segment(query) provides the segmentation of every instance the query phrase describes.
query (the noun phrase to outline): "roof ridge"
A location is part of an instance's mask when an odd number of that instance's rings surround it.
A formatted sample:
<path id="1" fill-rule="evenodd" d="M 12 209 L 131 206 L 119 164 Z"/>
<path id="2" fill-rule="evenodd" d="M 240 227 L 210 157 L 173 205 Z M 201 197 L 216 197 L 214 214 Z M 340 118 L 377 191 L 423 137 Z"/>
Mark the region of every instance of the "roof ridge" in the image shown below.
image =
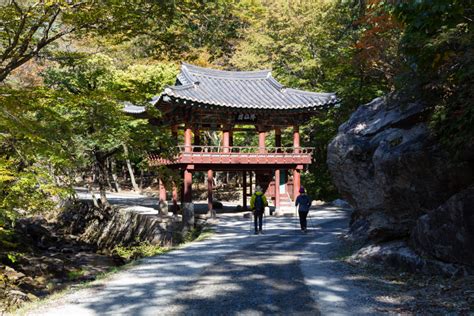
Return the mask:
<path id="1" fill-rule="evenodd" d="M 302 90 L 293 88 L 286 88 L 285 86 L 285 93 L 297 94 L 308 95 L 319 96 L 332 97 L 332 96 L 336 97 L 334 93 L 315 92 L 311 91 Z"/>
<path id="2" fill-rule="evenodd" d="M 233 79 L 265 79 L 271 74 L 271 70 L 268 69 L 252 71 L 235 71 L 221 70 L 209 68 L 202 67 L 186 63 L 183 62 L 181 68 L 182 73 L 189 79 L 191 78 L 195 80 L 194 75 L 200 75 L 204 76 L 224 78 Z"/>

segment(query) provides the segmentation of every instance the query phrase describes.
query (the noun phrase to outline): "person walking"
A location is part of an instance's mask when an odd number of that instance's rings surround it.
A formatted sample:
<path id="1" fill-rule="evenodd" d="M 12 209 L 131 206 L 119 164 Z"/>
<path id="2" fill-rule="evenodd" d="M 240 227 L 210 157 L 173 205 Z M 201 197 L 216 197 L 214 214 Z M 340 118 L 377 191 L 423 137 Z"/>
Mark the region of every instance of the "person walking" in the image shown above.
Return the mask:
<path id="1" fill-rule="evenodd" d="M 258 184 L 255 188 L 255 192 L 252 196 L 250 202 L 250 208 L 254 215 L 254 220 L 255 234 L 261 234 L 263 233 L 262 228 L 262 223 L 264 211 L 266 206 L 268 206 L 268 203 L 265 196 L 262 191 L 262 189 Z M 257 224 L 257 218 L 258 220 L 258 227 Z"/>
<path id="2" fill-rule="evenodd" d="M 309 197 L 305 194 L 305 190 L 303 186 L 301 186 L 299 190 L 300 195 L 296 198 L 295 205 L 298 211 L 299 218 L 300 220 L 300 224 L 302 232 L 306 233 L 307 229 L 307 218 L 306 220 L 311 205 L 311 201 Z"/>

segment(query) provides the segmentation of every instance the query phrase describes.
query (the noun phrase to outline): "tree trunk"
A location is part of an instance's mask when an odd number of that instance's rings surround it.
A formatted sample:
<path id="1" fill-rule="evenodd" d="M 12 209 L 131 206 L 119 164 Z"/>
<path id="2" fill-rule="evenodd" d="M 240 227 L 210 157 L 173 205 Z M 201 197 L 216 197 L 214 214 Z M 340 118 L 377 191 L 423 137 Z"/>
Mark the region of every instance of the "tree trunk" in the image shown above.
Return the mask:
<path id="1" fill-rule="evenodd" d="M 111 176 L 110 178 L 110 161 L 107 157 L 106 161 L 106 165 L 105 169 L 106 175 L 106 179 L 107 185 L 109 190 L 113 190 L 112 183 L 110 180 Z"/>
<path id="2" fill-rule="evenodd" d="M 91 183 L 88 183 L 87 187 L 88 191 L 91 195 L 92 201 L 93 201 L 93 205 L 98 208 L 99 206 L 97 200 L 93 191 L 93 189 Z"/>
<path id="3" fill-rule="evenodd" d="M 99 152 L 95 152 L 95 155 L 98 172 L 98 181 L 100 196 L 100 200 L 103 206 L 105 207 L 109 207 L 110 205 L 107 199 L 106 194 L 107 181 L 106 176 L 107 178 L 106 161 L 106 156 Z"/>
<path id="4" fill-rule="evenodd" d="M 140 191 L 143 189 L 144 177 L 144 170 L 142 169 L 140 169 L 140 183 L 139 187 Z"/>
<path id="5" fill-rule="evenodd" d="M 139 191 L 139 188 L 135 180 L 135 178 L 133 170 L 129 157 L 128 147 L 123 143 L 122 145 L 124 150 L 124 155 L 126 159 L 126 162 L 127 166 L 130 176 L 130 178 L 132 185 L 134 191 Z"/>
<path id="6" fill-rule="evenodd" d="M 121 190 L 120 186 L 118 182 L 118 178 L 116 172 L 116 164 L 115 159 L 111 159 L 111 171 L 114 187 L 116 192 L 120 192 Z"/>

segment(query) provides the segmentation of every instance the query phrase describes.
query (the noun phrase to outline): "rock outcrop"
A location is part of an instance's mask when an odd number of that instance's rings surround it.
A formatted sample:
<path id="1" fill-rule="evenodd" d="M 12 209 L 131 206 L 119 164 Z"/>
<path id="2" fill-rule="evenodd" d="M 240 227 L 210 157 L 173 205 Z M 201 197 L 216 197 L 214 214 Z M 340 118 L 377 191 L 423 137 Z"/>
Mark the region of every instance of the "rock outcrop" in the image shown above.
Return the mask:
<path id="1" fill-rule="evenodd" d="M 474 267 L 474 185 L 460 192 L 451 197 L 448 201 L 437 208 L 420 217 L 413 231 L 412 240 L 415 248 L 423 254 L 447 262 L 454 262 Z"/>
<path id="2" fill-rule="evenodd" d="M 454 242 L 442 250 L 426 240 L 447 232 L 454 233 L 457 226 L 465 219 L 468 200 L 464 202 L 464 207 L 450 203 L 440 209 L 436 209 L 455 194 L 466 188 L 474 182 L 472 152 L 456 163 L 450 163 L 450 157 L 433 138 L 427 124 L 427 112 L 423 103 L 403 101 L 388 97 L 375 99 L 371 102 L 358 108 L 352 115 L 349 120 L 340 126 L 337 135 L 329 145 L 327 162 L 335 184 L 343 197 L 355 208 L 351 223 L 351 233 L 354 239 L 376 242 L 380 242 L 403 239 L 408 240 L 413 233 L 413 243 L 418 251 L 449 262 L 463 262 L 444 253 L 451 245 L 453 250 L 467 245 L 471 228 L 456 231 L 463 235 L 458 237 L 459 243 Z M 451 226 L 445 230 L 435 227 L 441 221 L 448 221 Z M 471 242 L 470 253 L 474 252 Z M 463 194 L 461 200 L 467 197 Z M 467 259 L 465 252 L 462 256 Z"/>

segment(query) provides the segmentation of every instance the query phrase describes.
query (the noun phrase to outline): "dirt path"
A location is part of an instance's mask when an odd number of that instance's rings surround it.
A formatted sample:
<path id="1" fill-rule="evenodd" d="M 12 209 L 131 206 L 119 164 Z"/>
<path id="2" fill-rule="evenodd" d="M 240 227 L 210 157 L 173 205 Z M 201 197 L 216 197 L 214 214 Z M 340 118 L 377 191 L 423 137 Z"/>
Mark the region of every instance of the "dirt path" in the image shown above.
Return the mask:
<path id="1" fill-rule="evenodd" d="M 349 213 L 336 208 L 320 208 L 311 213 L 310 226 L 317 227 L 305 235 L 295 229 L 296 223 L 292 217 L 268 218 L 266 222 L 266 235 L 250 235 L 250 222 L 239 215 L 222 215 L 215 235 L 207 240 L 190 244 L 183 248 L 164 255 L 143 260 L 137 265 L 103 280 L 94 282 L 89 288 L 78 290 L 46 303 L 28 313 L 32 315 L 115 315 L 119 314 L 136 315 L 223 315 L 262 315 L 266 314 L 293 315 L 362 314 L 373 313 L 384 304 L 373 298 L 380 296 L 380 291 L 352 276 L 350 267 L 332 257 L 338 242 L 337 236 L 347 227 Z"/>

